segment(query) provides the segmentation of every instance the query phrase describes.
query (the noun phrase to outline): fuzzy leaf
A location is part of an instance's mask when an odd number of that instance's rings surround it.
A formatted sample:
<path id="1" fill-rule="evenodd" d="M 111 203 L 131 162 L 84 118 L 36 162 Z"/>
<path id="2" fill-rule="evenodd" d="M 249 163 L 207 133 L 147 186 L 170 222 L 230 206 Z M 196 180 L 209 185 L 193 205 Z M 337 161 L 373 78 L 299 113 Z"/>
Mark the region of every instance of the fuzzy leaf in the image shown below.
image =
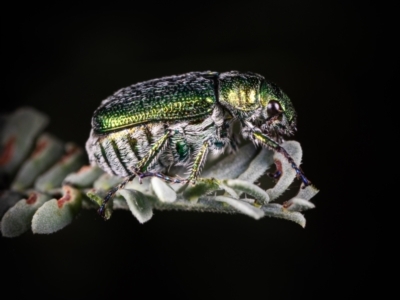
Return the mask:
<path id="1" fill-rule="evenodd" d="M 116 176 L 112 176 L 106 173 L 104 173 L 96 180 L 95 181 L 93 185 L 93 188 L 97 190 L 108 190 L 116 186 L 122 182 L 123 180 L 124 179 Z"/>
<path id="2" fill-rule="evenodd" d="M 269 196 L 270 200 L 271 201 L 275 200 L 285 192 L 289 187 L 293 181 L 296 177 L 296 173 L 285 157 L 277 151 L 274 155 L 274 159 L 276 160 L 276 164 L 281 166 L 281 175 L 277 183 L 271 188 L 266 191 Z M 287 141 L 282 144 L 282 146 L 289 154 L 293 159 L 299 167 L 301 161 L 302 155 L 302 150 L 299 143 L 295 141 Z"/>
<path id="3" fill-rule="evenodd" d="M 183 198 L 190 201 L 197 201 L 201 196 L 206 195 L 214 191 L 216 191 L 220 189 L 219 181 L 213 178 L 210 179 L 206 178 L 202 178 L 198 179 L 195 185 L 188 185 L 184 186 L 183 194 Z"/>
<path id="4" fill-rule="evenodd" d="M 55 188 L 60 187 L 65 177 L 72 172 L 74 172 L 80 168 L 83 164 L 84 160 L 84 154 L 83 150 L 79 147 L 72 143 L 68 143 L 66 146 L 66 154 L 51 168 L 45 173 L 38 178 L 35 182 L 35 189 L 44 192 L 48 192 Z"/>
<path id="5" fill-rule="evenodd" d="M 28 199 L 23 199 L 19 201 L 12 207 L 7 211 L 2 219 L 1 223 L 1 227 L 2 235 L 6 237 L 15 237 L 20 235 L 27 231 L 31 228 L 31 224 L 33 216 L 38 209 L 50 198 L 47 194 L 40 193 L 32 191 Z"/>
<path id="6" fill-rule="evenodd" d="M 303 211 L 314 208 L 315 206 L 315 205 L 307 200 L 306 200 L 299 198 L 292 198 L 291 200 L 284 202 L 283 206 L 288 210 L 291 211 L 299 211 L 297 212 Z"/>
<path id="7" fill-rule="evenodd" d="M 264 211 L 266 217 L 267 216 L 284 219 L 292 221 L 298 224 L 304 228 L 306 223 L 306 221 L 303 215 L 299 212 L 293 212 L 286 209 L 281 205 L 279 204 L 271 203 L 267 205 L 260 208 Z"/>
<path id="8" fill-rule="evenodd" d="M 230 187 L 237 191 L 243 192 L 255 198 L 257 202 L 261 204 L 265 204 L 269 202 L 270 200 L 268 194 L 261 188 L 249 182 L 237 179 L 230 179 L 232 180 L 228 180 L 224 181 L 225 184 Z"/>
<path id="9" fill-rule="evenodd" d="M 237 179 L 242 180 L 253 183 L 259 178 L 264 175 L 266 171 L 270 168 L 273 163 L 273 151 L 268 149 L 261 149 L 261 150 L 255 158 L 251 161 L 246 170 L 237 177 Z"/>
<path id="10" fill-rule="evenodd" d="M 1 191 L 0 196 L 0 220 L 9 208 L 10 209 L 13 206 L 20 200 L 26 197 L 26 195 L 16 191 L 8 190 L 4 190 L 6 191 Z"/>
<path id="11" fill-rule="evenodd" d="M 299 192 L 296 197 L 299 198 L 306 200 L 309 200 L 316 195 L 319 191 L 317 188 L 312 185 L 310 185 L 308 186 L 300 189 Z"/>
<path id="12" fill-rule="evenodd" d="M 262 218 L 264 215 L 264 211 L 246 202 L 228 197 L 224 196 L 217 196 L 213 198 L 216 201 L 225 203 L 231 206 L 237 210 L 237 211 L 254 218 L 254 219 L 258 219 Z"/>
<path id="13" fill-rule="evenodd" d="M 238 151 L 227 156 L 217 163 L 215 163 L 210 167 L 204 170 L 201 176 L 204 178 L 210 177 L 218 179 L 229 179 L 238 177 L 241 174 L 247 169 L 249 164 L 256 154 L 257 149 L 255 148 L 253 144 L 248 144 L 241 147 Z"/>
<path id="14" fill-rule="evenodd" d="M 314 208 L 316 206 L 312 203 L 308 201 L 320 191 L 313 186 L 311 185 L 304 188 L 300 188 L 300 189 L 297 195 L 291 199 L 285 202 L 284 202 L 283 206 L 290 211 L 302 211 Z"/>
<path id="15" fill-rule="evenodd" d="M 169 203 L 176 201 L 177 197 L 177 195 L 175 191 L 164 181 L 156 177 L 151 177 L 151 182 L 153 189 L 154 192 L 158 198 L 159 201 Z"/>
<path id="16" fill-rule="evenodd" d="M 53 233 L 63 228 L 72 222 L 73 220 L 80 211 L 82 206 L 82 195 L 80 191 L 69 186 L 63 186 L 64 195 L 58 200 L 54 199 L 50 200 L 42 205 L 35 213 L 32 220 L 32 229 L 33 233 L 42 234 L 48 234 Z"/>
<path id="17" fill-rule="evenodd" d="M 147 177 L 148 178 L 145 178 L 140 181 L 136 178 L 129 182 L 125 185 L 125 189 L 131 189 L 139 191 L 145 194 L 153 195 L 153 191 L 151 183 L 151 178 Z"/>
<path id="18" fill-rule="evenodd" d="M 125 189 L 122 189 L 117 192 L 123 197 L 124 197 L 132 213 L 137 219 L 141 224 L 151 219 L 153 215 L 153 211 L 152 202 L 154 202 L 153 198 L 138 191 Z"/>
<path id="19" fill-rule="evenodd" d="M 37 177 L 52 166 L 62 155 L 64 150 L 63 147 L 64 146 L 62 142 L 49 134 L 42 134 L 38 139 L 36 143 L 36 147 L 31 155 L 23 164 L 19 170 L 11 186 L 13 190 L 23 191 L 32 186 L 33 183 Z"/>
<path id="20" fill-rule="evenodd" d="M 226 195 L 231 195 L 229 196 L 235 199 L 239 199 L 239 195 L 234 189 L 230 187 L 223 183 L 226 181 L 221 181 L 223 182 L 219 182 L 219 186 L 224 190 Z"/>
<path id="21" fill-rule="evenodd" d="M 5 124 L 0 133 L 0 148 L 2 151 L 0 154 L 0 169 L 1 173 L 9 174 L 14 174 L 23 161 L 28 155 L 32 148 L 37 137 L 47 125 L 49 121 L 48 116 L 30 107 L 21 107 L 12 114 L 7 117 Z"/>
<path id="22" fill-rule="evenodd" d="M 63 184 L 71 185 L 76 187 L 83 188 L 89 187 L 93 185 L 93 184 L 100 176 L 104 174 L 104 170 L 103 172 L 99 167 L 95 166 L 89 166 L 85 165 L 80 168 L 77 172 L 74 172 L 70 174 L 64 179 Z"/>

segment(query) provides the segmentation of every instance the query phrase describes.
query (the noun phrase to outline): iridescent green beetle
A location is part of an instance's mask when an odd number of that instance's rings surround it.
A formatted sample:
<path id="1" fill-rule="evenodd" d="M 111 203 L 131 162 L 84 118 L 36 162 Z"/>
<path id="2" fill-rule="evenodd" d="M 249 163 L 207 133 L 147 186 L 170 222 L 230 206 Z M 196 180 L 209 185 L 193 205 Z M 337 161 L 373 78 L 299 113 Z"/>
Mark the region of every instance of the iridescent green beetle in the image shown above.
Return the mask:
<path id="1" fill-rule="evenodd" d="M 296 113 L 290 100 L 281 89 L 258 74 L 248 72 L 244 73 L 233 71 L 220 74 L 216 72 L 193 72 L 146 81 L 121 89 L 103 101 L 95 111 L 92 120 L 92 128 L 86 147 L 91 164 L 96 164 L 109 174 L 127 178 L 122 183 L 111 190 L 104 199 L 99 211 L 100 215 L 104 217 L 105 205 L 118 189 L 137 176 L 141 178 L 155 176 L 174 183 L 195 183 L 202 169 L 209 151 L 218 153 L 236 149 L 236 141 L 232 128 L 233 122 L 238 121 L 241 126 L 241 135 L 256 144 L 268 147 L 283 154 L 295 170 L 304 187 L 311 184 L 284 148 L 280 146 L 285 136 L 291 136 L 296 128 Z M 172 166 L 188 167 L 189 173 L 187 179 L 172 178 L 162 174 Z"/>

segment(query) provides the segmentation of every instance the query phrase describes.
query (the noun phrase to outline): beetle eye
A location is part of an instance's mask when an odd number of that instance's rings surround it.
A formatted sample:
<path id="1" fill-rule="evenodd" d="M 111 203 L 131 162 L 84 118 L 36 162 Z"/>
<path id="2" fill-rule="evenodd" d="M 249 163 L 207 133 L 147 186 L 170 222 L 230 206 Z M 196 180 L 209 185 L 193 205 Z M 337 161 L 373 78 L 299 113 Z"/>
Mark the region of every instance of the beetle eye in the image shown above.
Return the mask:
<path id="1" fill-rule="evenodd" d="M 267 106 L 267 112 L 269 117 L 275 116 L 283 111 L 281 106 L 278 101 L 274 100 L 270 100 Z"/>

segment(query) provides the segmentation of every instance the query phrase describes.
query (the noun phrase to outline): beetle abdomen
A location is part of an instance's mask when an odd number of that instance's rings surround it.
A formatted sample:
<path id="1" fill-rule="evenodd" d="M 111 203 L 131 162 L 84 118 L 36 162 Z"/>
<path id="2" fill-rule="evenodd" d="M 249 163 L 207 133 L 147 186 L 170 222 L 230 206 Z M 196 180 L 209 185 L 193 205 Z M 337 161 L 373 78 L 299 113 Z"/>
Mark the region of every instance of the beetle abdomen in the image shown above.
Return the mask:
<path id="1" fill-rule="evenodd" d="M 200 119 L 211 114 L 217 99 L 213 80 L 204 76 L 211 72 L 194 72 L 178 76 L 171 76 L 139 83 L 120 90 L 102 102 L 102 104 L 95 112 L 92 121 L 92 127 L 96 133 L 106 133 L 119 130 L 140 124 L 157 121 L 184 120 Z"/>
<path id="2" fill-rule="evenodd" d="M 133 174 L 133 172 L 138 163 L 146 154 L 149 150 L 152 144 L 160 138 L 165 132 L 164 126 L 159 123 L 157 124 L 146 124 L 126 129 L 103 136 L 99 136 L 94 132 L 92 131 L 86 146 L 89 154 L 89 160 L 95 163 L 108 173 L 118 176 L 123 177 Z"/>

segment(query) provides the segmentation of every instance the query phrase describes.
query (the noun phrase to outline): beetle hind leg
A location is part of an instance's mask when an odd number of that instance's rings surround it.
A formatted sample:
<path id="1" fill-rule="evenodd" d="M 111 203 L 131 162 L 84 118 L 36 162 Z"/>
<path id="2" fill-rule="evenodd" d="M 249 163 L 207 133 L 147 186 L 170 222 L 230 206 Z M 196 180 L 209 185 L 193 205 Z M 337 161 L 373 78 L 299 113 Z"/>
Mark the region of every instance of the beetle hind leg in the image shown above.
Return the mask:
<path id="1" fill-rule="evenodd" d="M 105 218 L 105 210 L 106 206 L 109 201 L 115 194 L 118 190 L 124 188 L 125 185 L 136 177 L 136 174 L 133 174 L 126 178 L 123 182 L 116 186 L 110 189 L 107 194 L 104 198 L 100 207 L 98 210 L 99 215 L 103 218 Z"/>
<path id="2" fill-rule="evenodd" d="M 138 175 L 140 182 L 143 177 L 149 177 L 145 175 L 152 172 L 146 172 L 147 168 L 153 164 L 157 159 L 159 155 L 164 149 L 169 137 L 171 136 L 171 132 L 167 131 L 160 139 L 155 142 L 145 156 L 140 160 L 132 174 L 127 177 L 123 182 L 116 186 L 111 189 L 104 198 L 100 207 L 98 211 L 101 217 L 105 218 L 105 210 L 106 206 L 109 201 L 115 194 L 118 190 L 123 188 L 128 182 L 132 180 Z"/>

